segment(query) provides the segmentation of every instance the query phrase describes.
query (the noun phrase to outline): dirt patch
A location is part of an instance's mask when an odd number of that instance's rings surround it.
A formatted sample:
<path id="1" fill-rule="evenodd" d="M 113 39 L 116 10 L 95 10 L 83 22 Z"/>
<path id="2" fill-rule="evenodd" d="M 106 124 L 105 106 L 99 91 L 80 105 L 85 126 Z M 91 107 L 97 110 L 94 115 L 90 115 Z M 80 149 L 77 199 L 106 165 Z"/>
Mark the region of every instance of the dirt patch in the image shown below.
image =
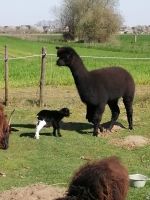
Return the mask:
<path id="1" fill-rule="evenodd" d="M 111 140 L 111 144 L 115 144 L 114 145 L 123 147 L 128 149 L 132 149 L 138 147 L 142 147 L 146 145 L 150 144 L 150 139 L 147 138 L 139 135 L 132 135 L 128 136 L 123 139 L 115 139 Z"/>
<path id="2" fill-rule="evenodd" d="M 44 89 L 44 106 L 47 107 L 52 106 L 57 107 L 57 105 L 64 104 L 64 102 L 71 103 L 75 101 L 81 103 L 78 93 L 75 87 L 76 86 L 58 86 L 60 87 L 45 86 Z M 18 106 L 25 107 L 35 107 L 38 105 L 39 101 L 40 91 L 38 87 L 26 87 L 24 88 L 11 88 L 9 92 L 9 105 L 11 106 L 20 107 Z M 0 101 L 1 103 L 4 102 L 4 96 L 3 99 L 1 94 Z M 0 89 L 0 93 L 3 94 L 4 94 L 4 89 Z M 62 100 L 63 98 L 63 102 Z"/>
<path id="3" fill-rule="evenodd" d="M 52 200 L 56 198 L 61 197 L 65 194 L 65 188 L 61 188 L 47 185 L 43 184 L 36 184 L 29 186 L 20 188 L 16 188 L 0 193 L 0 200 Z"/>
<path id="4" fill-rule="evenodd" d="M 126 129 L 121 123 L 117 122 L 116 121 L 112 128 L 110 132 L 109 128 L 110 126 L 110 121 L 102 124 L 103 130 L 103 132 L 100 132 L 100 129 L 99 132 L 98 137 L 108 137 L 113 134 L 118 132 L 119 131 L 124 130 L 122 129 Z"/>
<path id="5" fill-rule="evenodd" d="M 125 129 L 125 128 L 121 123 L 117 122 L 115 122 L 111 130 L 112 134 L 113 132 L 117 132 L 119 130 Z M 108 132 L 109 134 L 110 130 L 109 132 L 108 130 L 110 126 L 110 122 L 111 124 L 110 120 L 109 122 L 103 123 L 102 126 L 104 130 L 104 132 Z"/>

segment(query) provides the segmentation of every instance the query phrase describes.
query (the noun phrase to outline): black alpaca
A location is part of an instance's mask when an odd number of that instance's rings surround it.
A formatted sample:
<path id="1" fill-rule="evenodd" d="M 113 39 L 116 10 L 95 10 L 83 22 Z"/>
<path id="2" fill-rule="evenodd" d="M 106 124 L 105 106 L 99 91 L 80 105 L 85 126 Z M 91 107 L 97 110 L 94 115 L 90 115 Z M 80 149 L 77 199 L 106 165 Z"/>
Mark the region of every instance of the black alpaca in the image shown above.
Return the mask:
<path id="1" fill-rule="evenodd" d="M 70 69 L 74 78 L 75 83 L 79 93 L 81 100 L 85 103 L 87 107 L 87 111 L 86 118 L 90 122 L 94 124 L 93 136 L 97 136 L 99 127 L 101 132 L 104 130 L 100 124 L 105 107 L 106 104 L 108 104 L 111 110 L 112 114 L 109 130 L 111 130 L 120 113 L 120 110 L 118 106 L 118 101 L 120 97 L 122 97 L 126 110 L 129 127 L 129 129 L 133 129 L 133 122 L 132 118 L 133 114 L 133 110 L 132 106 L 134 97 L 135 90 L 135 86 L 134 81 L 131 75 L 124 69 L 120 67 L 111 67 L 89 71 L 85 67 L 79 55 L 75 51 L 75 50 L 69 47 L 56 47 L 57 51 L 57 58 L 58 56 L 57 65 L 60 66 L 68 66 Z"/>
<path id="2" fill-rule="evenodd" d="M 41 129 L 45 126 L 48 127 L 52 125 L 53 127 L 53 136 L 56 136 L 56 132 L 58 136 L 61 137 L 60 129 L 60 125 L 59 124 L 63 117 L 68 117 L 70 116 L 70 112 L 68 108 L 62 108 L 62 109 L 58 111 L 59 110 L 41 110 L 37 115 L 38 123 L 37 121 L 36 129 L 35 138 L 38 139 L 39 139 L 39 133 Z"/>
<path id="3" fill-rule="evenodd" d="M 86 164 L 79 169 L 74 175 L 69 185 L 69 187 L 65 196 L 60 198 L 55 199 L 58 200 L 125 200 L 127 195 L 129 182 L 128 173 L 127 169 L 126 169 L 116 157 L 110 157 L 99 161 L 95 161 L 91 163 Z"/>

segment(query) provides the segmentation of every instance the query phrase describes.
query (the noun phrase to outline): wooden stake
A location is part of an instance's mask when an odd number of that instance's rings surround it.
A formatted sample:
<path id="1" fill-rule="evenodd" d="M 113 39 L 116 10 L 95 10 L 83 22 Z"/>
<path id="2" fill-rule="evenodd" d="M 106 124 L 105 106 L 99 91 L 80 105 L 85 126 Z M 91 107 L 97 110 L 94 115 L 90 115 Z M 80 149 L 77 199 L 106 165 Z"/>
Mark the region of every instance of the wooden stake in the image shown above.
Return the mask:
<path id="1" fill-rule="evenodd" d="M 5 58 L 4 63 L 4 73 L 5 87 L 5 105 L 8 106 L 8 79 L 9 75 L 7 74 L 9 74 L 8 70 L 9 72 L 8 65 L 8 50 L 6 44 L 5 46 L 5 51 L 4 60 Z"/>
<path id="2" fill-rule="evenodd" d="M 42 55 L 41 66 L 41 70 L 40 85 L 40 93 L 39 106 L 42 107 L 43 106 L 44 92 L 45 78 L 45 70 L 46 56 L 46 52 L 44 48 L 42 48 Z"/>

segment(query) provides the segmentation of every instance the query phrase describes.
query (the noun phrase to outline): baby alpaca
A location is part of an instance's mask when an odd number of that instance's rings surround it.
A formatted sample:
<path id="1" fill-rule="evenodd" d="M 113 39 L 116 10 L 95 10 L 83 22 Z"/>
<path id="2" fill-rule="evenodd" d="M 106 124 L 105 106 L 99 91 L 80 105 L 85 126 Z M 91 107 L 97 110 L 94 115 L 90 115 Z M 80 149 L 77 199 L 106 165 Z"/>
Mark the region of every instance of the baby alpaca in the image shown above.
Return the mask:
<path id="1" fill-rule="evenodd" d="M 110 158 L 103 159 L 99 161 L 95 161 L 91 163 L 89 163 L 81 167 L 74 175 L 69 185 L 69 187 L 65 196 L 57 199 L 58 200 L 125 200 L 125 199 L 127 195 L 129 182 L 128 173 L 127 169 L 126 169 L 116 157 L 108 157 Z"/>
<path id="2" fill-rule="evenodd" d="M 61 121 L 63 117 L 68 117 L 70 116 L 70 112 L 68 108 L 62 108 L 62 109 L 58 111 L 59 110 L 41 110 L 37 115 L 38 123 L 37 121 L 36 129 L 35 138 L 38 139 L 39 139 L 39 133 L 41 129 L 45 126 L 46 127 L 50 127 L 52 124 L 53 128 L 53 136 L 56 136 L 56 132 L 59 137 L 61 137 L 60 128 L 59 122 Z"/>

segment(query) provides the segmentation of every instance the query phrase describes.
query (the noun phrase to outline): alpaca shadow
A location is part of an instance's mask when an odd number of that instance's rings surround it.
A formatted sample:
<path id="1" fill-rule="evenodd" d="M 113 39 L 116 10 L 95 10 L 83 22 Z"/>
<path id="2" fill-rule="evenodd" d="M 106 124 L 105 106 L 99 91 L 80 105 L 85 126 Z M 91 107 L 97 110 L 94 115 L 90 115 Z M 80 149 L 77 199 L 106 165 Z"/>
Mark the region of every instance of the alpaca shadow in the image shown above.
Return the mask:
<path id="1" fill-rule="evenodd" d="M 126 127 L 119 122 L 115 122 L 112 129 L 127 129 Z M 107 121 L 109 122 L 106 122 L 102 124 L 101 124 L 104 129 L 107 130 L 109 129 L 111 122 L 112 121 Z M 116 127 L 117 128 L 115 128 L 115 127 Z"/>
<path id="2" fill-rule="evenodd" d="M 25 137 L 34 138 L 35 134 L 35 132 L 27 132 L 29 133 L 26 132 L 21 134 L 20 133 L 20 137 Z M 40 132 L 40 136 L 44 135 L 45 136 L 49 136 L 47 137 L 52 136 L 54 135 L 50 132 L 44 133 Z"/>
<path id="3" fill-rule="evenodd" d="M 81 134 L 86 134 L 93 133 L 93 124 L 89 123 L 73 122 L 66 122 L 68 123 L 61 122 L 61 129 L 65 130 L 74 131 L 75 131 Z M 124 125 L 119 122 L 115 122 L 112 129 L 113 130 L 127 129 Z M 106 122 L 102 124 L 101 124 L 104 130 L 108 130 L 110 126 L 111 122 L 112 121 L 107 121 L 109 122 Z"/>
<path id="4" fill-rule="evenodd" d="M 77 133 L 82 134 L 89 134 L 93 133 L 93 125 L 89 123 L 73 122 L 65 122 L 61 121 L 60 124 L 60 130 L 76 131 Z M 34 131 L 36 126 L 33 124 L 13 124 L 13 127 L 22 128 L 28 128 L 33 129 L 34 129 Z M 27 137 L 34 138 L 35 134 L 35 132 L 26 132 L 21 134 L 20 133 L 20 137 Z M 49 129 L 53 127 L 45 127 L 47 130 L 47 132 L 40 132 L 40 135 L 49 136 L 53 136 L 52 132 L 53 131 Z M 126 129 L 121 123 L 117 122 L 116 121 L 114 125 L 118 128 L 116 129 Z M 108 129 L 110 125 L 110 121 L 107 122 L 102 124 L 102 127 L 107 130 Z"/>
<path id="5" fill-rule="evenodd" d="M 13 127 L 18 128 L 24 128 L 31 129 L 35 129 L 36 126 L 33 124 L 12 124 Z M 35 133 L 36 132 L 32 133 L 34 132 L 30 132 L 26 133 L 28 132 L 20 134 L 20 137 L 27 137 L 34 138 Z"/>
<path id="6" fill-rule="evenodd" d="M 35 133 L 31 132 L 27 132 L 29 133 L 26 132 L 25 133 L 21 133 L 20 136 L 21 137 L 25 137 L 34 138 Z"/>
<path id="7" fill-rule="evenodd" d="M 35 124 L 15 124 L 12 126 L 17 127 L 30 129 L 34 129 L 35 130 L 36 126 Z M 34 138 L 35 134 L 35 131 L 33 132 L 25 132 L 20 134 L 20 137 L 25 137 Z M 46 133 L 42 132 L 44 133 L 40 132 L 40 135 L 51 136 L 52 136 L 52 134 L 50 130 L 48 130 L 50 131 Z M 44 127 L 48 129 L 50 127 Z"/>
<path id="8" fill-rule="evenodd" d="M 26 128 L 35 129 L 36 125 L 34 124 L 12 124 L 12 127 L 21 128 Z"/>
<path id="9" fill-rule="evenodd" d="M 10 128 L 11 132 L 18 132 L 19 130 L 11 126 L 11 128 L 10 126 L 11 130 Z"/>
<path id="10" fill-rule="evenodd" d="M 89 123 L 75 122 L 61 122 L 60 125 L 61 129 L 64 130 L 75 131 L 79 133 L 80 134 L 84 134 L 93 133 L 87 129 L 92 129 L 93 127 L 93 125 Z"/>
<path id="11" fill-rule="evenodd" d="M 75 131 L 81 134 L 86 134 L 91 133 L 93 132 L 88 132 L 85 130 L 90 129 L 93 127 L 92 125 L 88 123 L 72 122 L 62 122 L 61 120 L 60 125 L 60 131 L 62 130 Z M 27 128 L 35 129 L 36 126 L 32 124 L 15 124 L 12 126 L 16 127 Z M 40 132 L 40 136 L 44 135 L 45 136 L 53 136 L 52 132 L 52 128 L 51 126 L 49 127 L 44 127 L 44 129 L 47 129 L 47 132 Z M 34 138 L 35 134 L 35 132 L 26 132 L 21 134 L 20 133 L 20 137 L 25 137 Z"/>

